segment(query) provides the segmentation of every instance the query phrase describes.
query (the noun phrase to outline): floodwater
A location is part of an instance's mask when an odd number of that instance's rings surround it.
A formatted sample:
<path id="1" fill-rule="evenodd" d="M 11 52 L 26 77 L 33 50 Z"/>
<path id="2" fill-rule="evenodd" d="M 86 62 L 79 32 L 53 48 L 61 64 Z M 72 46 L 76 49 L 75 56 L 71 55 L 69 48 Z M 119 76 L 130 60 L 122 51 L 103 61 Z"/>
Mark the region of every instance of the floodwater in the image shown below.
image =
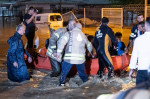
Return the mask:
<path id="1" fill-rule="evenodd" d="M 1 18 L 0 20 L 1 24 L 0 25 L 0 98 L 3 99 L 61 99 L 72 99 L 76 98 L 81 99 L 94 99 L 100 95 L 103 94 L 108 94 L 117 92 L 121 90 L 124 90 L 131 87 L 135 86 L 135 83 L 131 82 L 128 77 L 127 74 L 129 73 L 125 73 L 124 76 L 120 77 L 116 76 L 112 79 L 111 80 L 107 80 L 105 75 L 103 80 L 99 79 L 96 75 L 94 76 L 90 76 L 89 79 L 90 79 L 88 83 L 84 84 L 82 82 L 78 75 L 76 75 L 69 80 L 66 85 L 66 87 L 61 87 L 57 86 L 59 85 L 58 79 L 57 77 L 51 78 L 49 75 L 51 71 L 47 70 L 43 70 L 31 69 L 28 70 L 32 71 L 30 82 L 22 84 L 12 82 L 7 79 L 7 73 L 6 58 L 8 47 L 7 41 L 9 37 L 13 35 L 15 31 L 15 28 L 18 22 L 14 22 L 14 21 L 10 22 L 6 22 L 3 24 Z M 37 35 L 38 35 L 40 40 L 39 49 L 45 46 L 45 40 L 50 37 L 47 25 L 41 24 L 42 25 L 37 25 L 39 29 L 38 28 Z M 114 32 L 118 32 L 119 31 L 123 33 L 123 37 L 122 39 L 125 43 L 127 46 L 129 36 L 130 34 L 130 29 L 113 28 Z M 96 31 L 96 27 L 87 27 L 83 29 L 83 32 L 87 34 L 94 35 L 95 31 Z M 27 39 L 23 36 L 22 38 L 24 42 L 25 45 Z"/>

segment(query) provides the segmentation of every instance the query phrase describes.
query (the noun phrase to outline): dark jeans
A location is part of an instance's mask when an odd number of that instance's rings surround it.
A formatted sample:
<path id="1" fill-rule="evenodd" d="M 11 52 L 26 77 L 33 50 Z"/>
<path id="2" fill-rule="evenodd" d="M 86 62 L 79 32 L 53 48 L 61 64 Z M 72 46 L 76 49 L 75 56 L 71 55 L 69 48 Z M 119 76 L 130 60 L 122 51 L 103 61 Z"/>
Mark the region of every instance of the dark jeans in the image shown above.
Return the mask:
<path id="1" fill-rule="evenodd" d="M 52 73 L 56 75 L 56 76 L 60 74 L 60 63 L 56 60 L 52 58 L 49 58 L 50 60 L 51 65 L 52 69 Z"/>
<path id="2" fill-rule="evenodd" d="M 147 70 L 138 70 L 136 78 L 136 85 L 140 84 L 148 80 L 149 78 L 148 79 L 148 74 Z"/>
<path id="3" fill-rule="evenodd" d="M 62 71 L 59 79 L 60 83 L 61 84 L 65 84 L 65 81 L 68 74 L 73 65 L 74 64 L 66 63 L 68 62 L 63 62 L 62 65 Z M 85 82 L 88 81 L 88 78 L 86 74 L 85 73 L 85 63 L 81 64 L 76 64 L 76 67 L 80 77 L 84 83 Z"/>
<path id="4" fill-rule="evenodd" d="M 30 28 L 29 32 L 26 34 L 27 42 L 27 48 L 33 48 L 33 42 L 35 34 L 35 27 L 31 28 Z"/>

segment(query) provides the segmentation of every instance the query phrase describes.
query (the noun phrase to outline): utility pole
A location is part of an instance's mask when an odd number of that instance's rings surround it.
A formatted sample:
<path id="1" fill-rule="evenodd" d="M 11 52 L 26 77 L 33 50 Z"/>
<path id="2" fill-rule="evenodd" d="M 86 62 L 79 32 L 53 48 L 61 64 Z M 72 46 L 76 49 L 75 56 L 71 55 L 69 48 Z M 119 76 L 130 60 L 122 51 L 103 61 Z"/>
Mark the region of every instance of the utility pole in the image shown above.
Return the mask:
<path id="1" fill-rule="evenodd" d="M 60 13 L 62 13 L 62 0 L 60 0 Z"/>
<path id="2" fill-rule="evenodd" d="M 146 21 L 147 13 L 147 2 L 148 4 L 147 0 L 145 0 L 145 19 Z"/>
<path id="3" fill-rule="evenodd" d="M 86 16 L 85 7 L 84 9 L 84 27 L 85 29 L 86 20 Z"/>

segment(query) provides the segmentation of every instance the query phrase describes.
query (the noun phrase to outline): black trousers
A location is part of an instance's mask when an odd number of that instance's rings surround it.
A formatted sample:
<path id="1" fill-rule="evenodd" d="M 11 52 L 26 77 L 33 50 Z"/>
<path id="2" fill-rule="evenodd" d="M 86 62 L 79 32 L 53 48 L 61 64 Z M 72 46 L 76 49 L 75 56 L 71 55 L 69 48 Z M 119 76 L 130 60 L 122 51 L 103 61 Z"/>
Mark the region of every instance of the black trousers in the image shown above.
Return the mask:
<path id="1" fill-rule="evenodd" d="M 59 75 L 60 73 L 60 63 L 56 60 L 52 58 L 49 58 L 50 60 L 51 65 L 52 69 L 52 73 L 56 75 Z"/>
<path id="2" fill-rule="evenodd" d="M 29 29 L 29 31 L 26 36 L 27 38 L 27 48 L 33 48 L 33 42 L 35 34 L 35 27 L 33 27 Z"/>
<path id="3" fill-rule="evenodd" d="M 113 66 L 107 57 L 104 51 L 102 51 L 98 53 L 99 65 L 99 69 L 98 73 L 100 76 L 103 75 L 103 74 L 105 67 L 108 69 L 108 76 L 112 76 L 111 75 L 114 71 L 114 67 Z"/>

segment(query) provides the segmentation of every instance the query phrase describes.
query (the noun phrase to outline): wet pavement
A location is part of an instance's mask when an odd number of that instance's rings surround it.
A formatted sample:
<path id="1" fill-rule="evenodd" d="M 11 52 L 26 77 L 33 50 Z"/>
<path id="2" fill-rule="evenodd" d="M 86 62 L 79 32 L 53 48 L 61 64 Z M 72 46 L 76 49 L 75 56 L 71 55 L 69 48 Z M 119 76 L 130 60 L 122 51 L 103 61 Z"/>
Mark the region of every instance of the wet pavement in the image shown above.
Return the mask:
<path id="1" fill-rule="evenodd" d="M 13 22 L 5 22 L 5 24 L 0 23 L 0 98 L 3 99 L 61 99 L 72 99 L 76 98 L 81 99 L 94 99 L 100 95 L 101 94 L 115 93 L 123 89 L 122 86 L 126 84 L 131 83 L 127 76 L 121 77 L 116 76 L 112 79 L 108 81 L 105 77 L 103 80 L 100 79 L 96 76 L 91 76 L 89 77 L 90 81 L 84 85 L 81 80 L 77 75 L 69 80 L 65 87 L 61 87 L 57 86 L 59 85 L 58 79 L 57 77 L 51 78 L 49 75 L 51 71 L 46 70 L 42 70 L 32 69 L 32 72 L 31 77 L 32 77 L 29 82 L 23 84 L 17 83 L 12 82 L 7 79 L 7 73 L 6 58 L 8 47 L 7 41 L 9 37 L 13 35 L 15 31 L 15 26 L 20 22 L 11 21 Z M 45 40 L 50 37 L 48 30 L 47 25 L 42 24 L 44 25 L 36 25 L 40 28 L 37 32 L 38 35 L 40 40 L 40 44 L 38 49 L 37 50 L 45 46 Z M 127 46 L 128 40 L 128 38 L 130 34 L 130 29 L 119 29 L 113 28 L 114 32 L 118 32 L 119 31 L 123 33 L 123 40 Z M 83 32 L 87 34 L 94 35 L 95 31 L 96 31 L 96 27 L 88 27 L 84 29 L 83 28 Z M 22 38 L 24 42 L 25 45 L 27 39 L 23 36 Z M 134 82 L 133 84 L 132 82 L 133 86 L 129 86 L 131 87 L 135 86 Z M 2 22 L 1 20 L 0 18 L 0 22 Z"/>

